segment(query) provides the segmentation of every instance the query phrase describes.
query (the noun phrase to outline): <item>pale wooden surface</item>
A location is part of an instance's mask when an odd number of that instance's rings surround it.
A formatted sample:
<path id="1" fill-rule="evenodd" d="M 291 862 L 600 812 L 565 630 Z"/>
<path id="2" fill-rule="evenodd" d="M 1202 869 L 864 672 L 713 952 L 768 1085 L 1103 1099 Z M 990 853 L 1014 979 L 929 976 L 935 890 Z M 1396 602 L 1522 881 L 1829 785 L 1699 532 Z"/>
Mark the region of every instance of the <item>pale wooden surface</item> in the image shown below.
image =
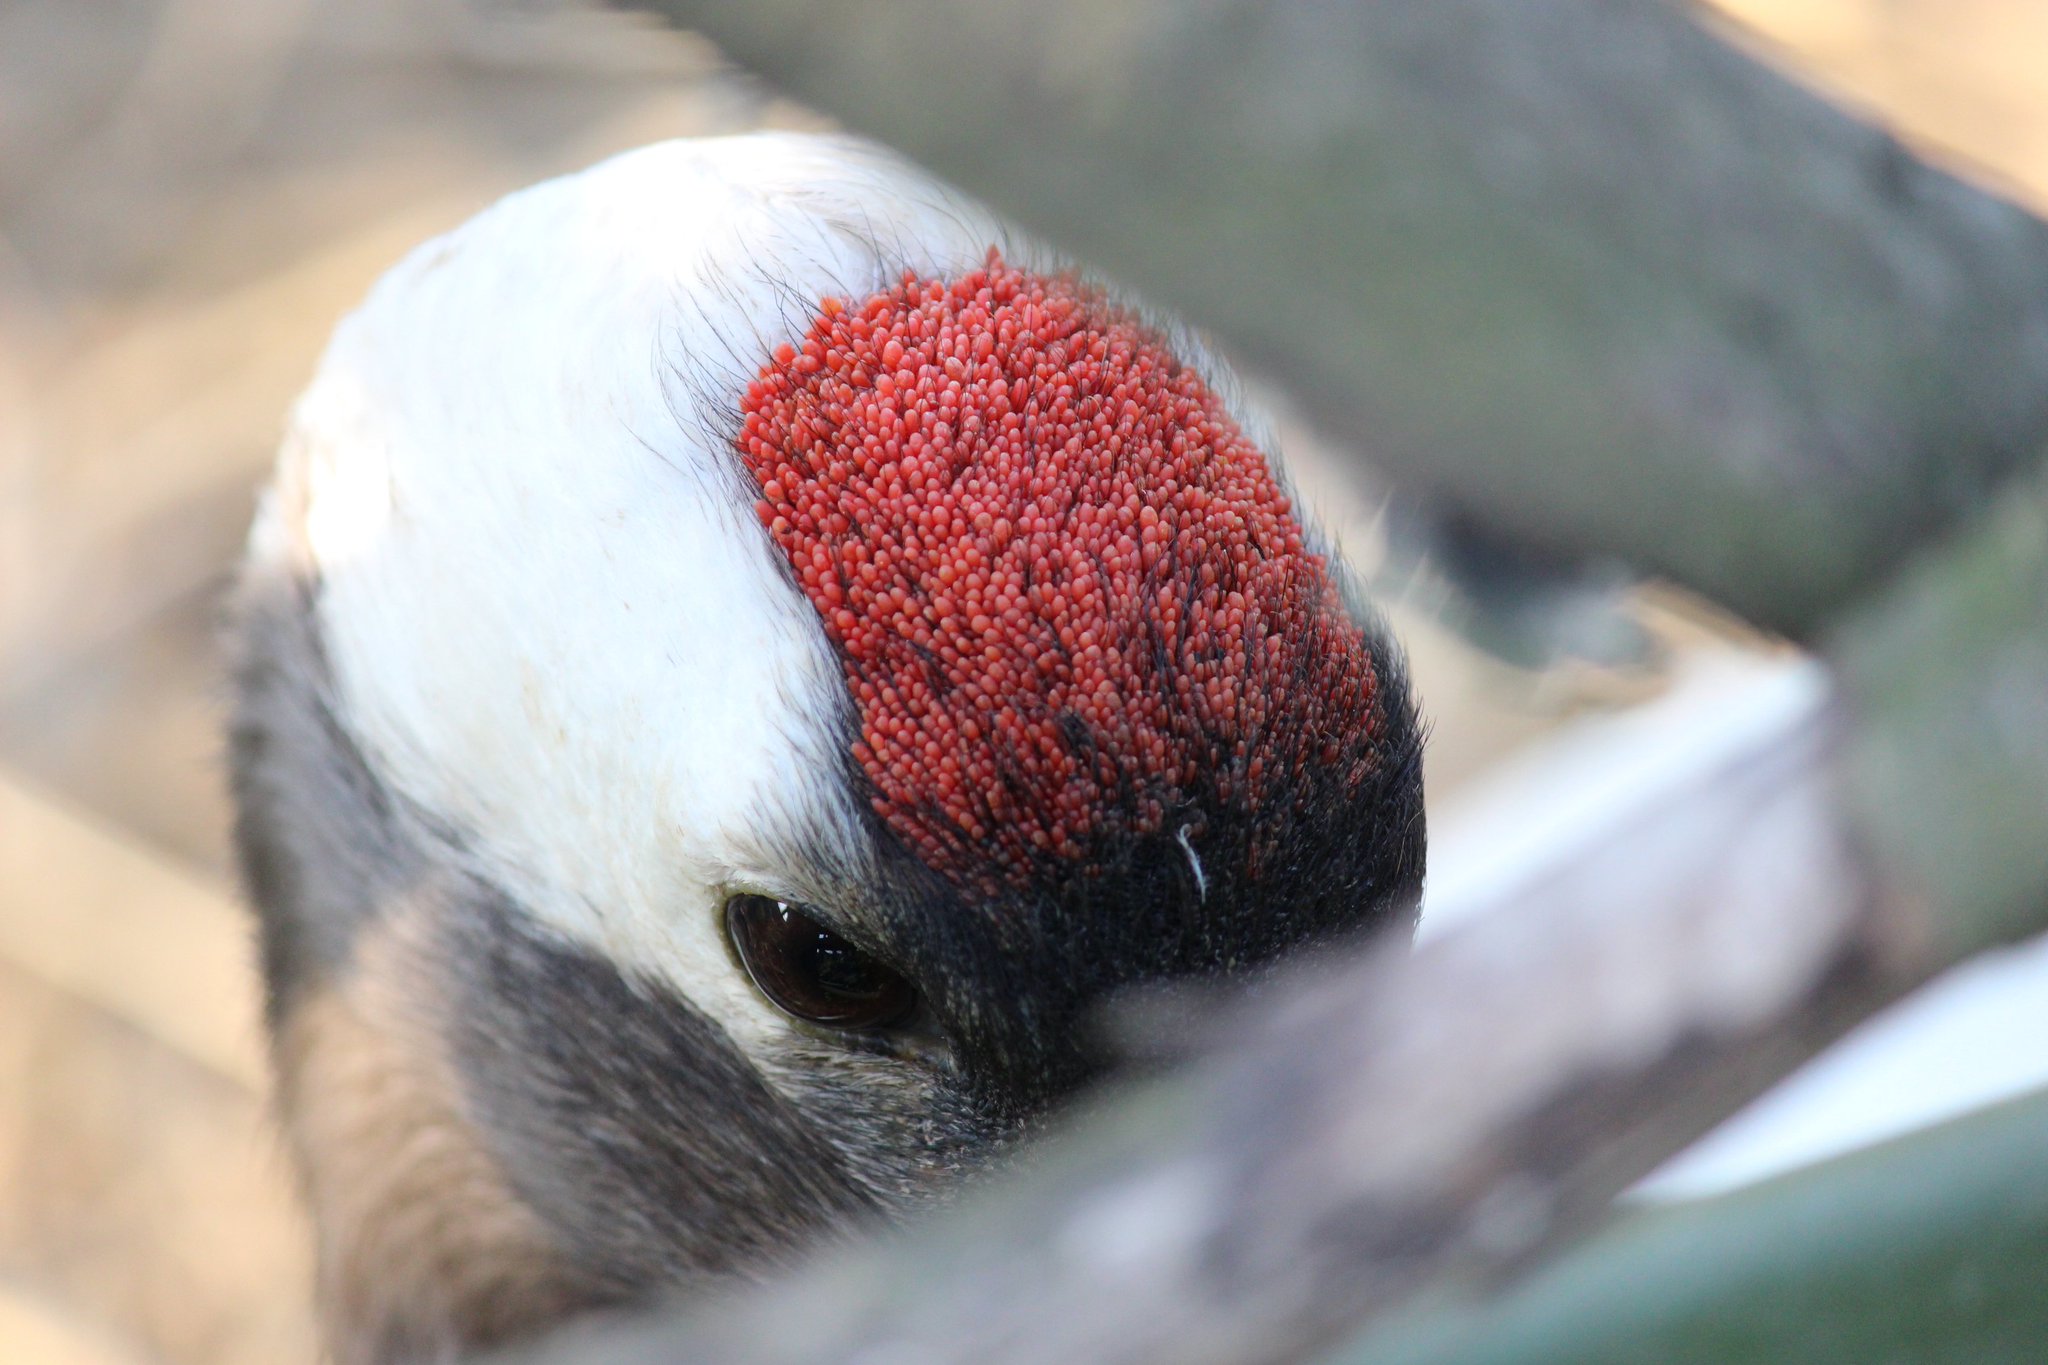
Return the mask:
<path id="1" fill-rule="evenodd" d="M 16 1287 L 0 1284 L 0 1345 L 9 1360 L 41 1365 L 140 1365 L 141 1358 L 116 1341 L 109 1340 L 101 1324 L 78 1319 Z"/>
<path id="2" fill-rule="evenodd" d="M 243 924 L 227 893 L 211 613 L 284 410 L 333 320 L 404 249 L 513 187 L 656 137 L 805 119 L 719 69 L 700 45 L 616 19 L 540 18 L 491 28 L 457 0 L 135 0 L 121 8 L 19 0 L 0 8 L 0 1362 L 285 1362 L 310 1359 L 304 1237 L 263 1118 Z M 1824 84 L 1893 118 L 1907 135 L 2048 203 L 2048 8 L 2028 0 L 1725 0 Z M 1439 793 L 1566 715 L 1653 693 L 1661 675 L 1579 669 L 1533 679 L 1478 660 L 1414 611 L 1401 613 L 1437 737 L 1430 776 Z M 1351 502 L 1333 510 L 1346 540 L 1370 543 L 1372 510 Z M 1679 648 L 1699 630 L 1674 617 L 1665 634 Z"/>
<path id="3" fill-rule="evenodd" d="M 305 1299 L 307 1249 L 264 1112 L 255 986 L 246 920 L 227 895 L 159 855 L 32 790 L 0 781 L 0 1096 L 0 1283 L 12 1277 L 151 1360 L 258 1364 L 311 1358 Z M 0 1312 L 0 1361 L 34 1360 L 7 1348 L 8 1316 Z"/>

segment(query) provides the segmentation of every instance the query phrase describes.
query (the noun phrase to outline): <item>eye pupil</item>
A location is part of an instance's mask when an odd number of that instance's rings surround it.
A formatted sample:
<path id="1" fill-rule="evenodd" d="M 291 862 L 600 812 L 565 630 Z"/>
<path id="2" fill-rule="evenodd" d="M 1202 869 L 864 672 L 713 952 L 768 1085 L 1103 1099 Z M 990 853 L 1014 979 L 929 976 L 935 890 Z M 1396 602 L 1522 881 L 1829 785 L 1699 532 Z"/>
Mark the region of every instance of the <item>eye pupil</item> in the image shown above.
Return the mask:
<path id="1" fill-rule="evenodd" d="M 785 1012 L 809 1022 L 850 1029 L 878 1029 L 905 1019 L 916 1003 L 915 989 L 902 977 L 794 905 L 759 895 L 738 895 L 727 903 L 727 929 L 740 961 L 763 994 Z"/>
<path id="2" fill-rule="evenodd" d="M 846 996 L 863 996 L 872 994 L 887 983 L 878 980 L 865 959 L 828 935 L 821 935 L 811 950 L 810 970 L 814 980 L 828 993 Z"/>

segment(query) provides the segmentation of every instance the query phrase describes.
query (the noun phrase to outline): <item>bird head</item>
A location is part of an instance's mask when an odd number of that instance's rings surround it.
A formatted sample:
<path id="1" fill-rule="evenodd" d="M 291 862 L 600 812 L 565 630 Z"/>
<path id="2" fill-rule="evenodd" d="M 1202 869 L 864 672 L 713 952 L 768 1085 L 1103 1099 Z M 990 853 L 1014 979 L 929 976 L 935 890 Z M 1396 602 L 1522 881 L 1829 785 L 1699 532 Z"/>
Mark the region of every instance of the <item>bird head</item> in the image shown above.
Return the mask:
<path id="1" fill-rule="evenodd" d="M 235 774 L 244 870 L 261 918 L 283 1108 L 322 1236 L 323 1291 L 344 1359 L 383 1360 L 502 1338 L 571 1311 L 763 1265 L 820 1234 L 941 1195 L 1104 1066 L 1092 1015 L 1128 987 L 1253 973 L 1291 949 L 1413 921 L 1423 864 L 1419 734 L 1397 649 L 1289 494 L 1264 423 L 1200 341 L 882 152 L 849 140 L 770 135 L 658 145 L 515 195 L 402 262 L 340 328 L 295 416 L 253 536 L 236 618 Z"/>

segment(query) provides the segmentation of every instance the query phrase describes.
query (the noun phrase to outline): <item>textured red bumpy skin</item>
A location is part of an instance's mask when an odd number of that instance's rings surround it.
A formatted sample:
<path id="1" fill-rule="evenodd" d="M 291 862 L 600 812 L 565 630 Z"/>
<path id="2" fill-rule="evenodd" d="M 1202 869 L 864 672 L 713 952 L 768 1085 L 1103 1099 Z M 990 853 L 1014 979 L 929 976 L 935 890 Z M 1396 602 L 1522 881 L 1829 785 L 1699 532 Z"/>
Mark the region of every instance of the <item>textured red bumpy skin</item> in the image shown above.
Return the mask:
<path id="1" fill-rule="evenodd" d="M 1264 459 L 1193 370 L 1177 362 L 1160 337 L 1073 278 L 1026 275 L 991 253 L 986 267 L 952 283 L 914 278 L 858 304 L 827 299 L 800 346 L 782 346 L 746 393 L 739 448 L 762 493 L 757 509 L 838 647 L 859 719 L 855 751 L 878 815 L 922 860 L 960 886 L 987 894 L 1028 884 L 1045 863 L 1096 856 L 1116 839 L 1156 834 L 1181 811 L 1241 812 L 1276 838 L 1312 764 L 1322 793 L 1355 791 L 1371 771 L 1383 722 L 1367 640 L 1340 607 L 1327 564 L 1311 551 Z"/>

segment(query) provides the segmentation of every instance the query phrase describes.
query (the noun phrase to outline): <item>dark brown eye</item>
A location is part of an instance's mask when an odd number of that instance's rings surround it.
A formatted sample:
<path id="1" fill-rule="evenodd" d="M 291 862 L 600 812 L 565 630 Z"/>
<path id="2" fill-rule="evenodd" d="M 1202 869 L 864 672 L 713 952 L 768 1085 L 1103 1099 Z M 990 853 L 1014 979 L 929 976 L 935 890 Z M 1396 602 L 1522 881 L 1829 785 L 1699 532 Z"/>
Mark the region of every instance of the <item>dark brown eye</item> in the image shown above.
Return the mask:
<path id="1" fill-rule="evenodd" d="M 903 1021 L 916 1005 L 916 994 L 909 982 L 793 905 L 764 896 L 745 894 L 732 897 L 726 906 L 727 930 L 741 961 L 759 989 L 779 1008 L 804 1021 L 846 1029 L 875 1029 Z"/>

